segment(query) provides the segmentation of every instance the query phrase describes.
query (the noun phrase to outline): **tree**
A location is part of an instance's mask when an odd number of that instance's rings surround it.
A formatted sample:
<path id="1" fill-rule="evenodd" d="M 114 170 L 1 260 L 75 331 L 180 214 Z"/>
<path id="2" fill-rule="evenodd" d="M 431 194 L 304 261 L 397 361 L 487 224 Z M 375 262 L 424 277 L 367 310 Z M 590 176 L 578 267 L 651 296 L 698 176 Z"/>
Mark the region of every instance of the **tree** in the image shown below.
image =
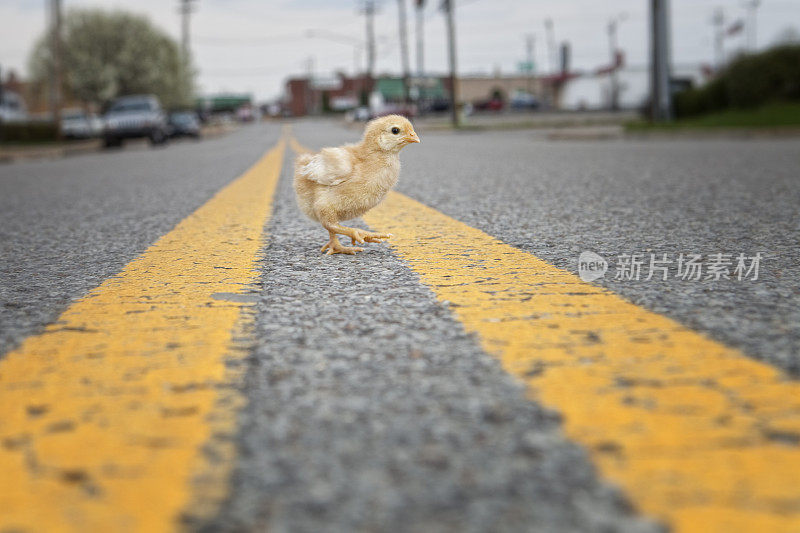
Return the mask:
<path id="1" fill-rule="evenodd" d="M 62 52 L 65 89 L 75 98 L 88 103 L 103 104 L 120 95 L 150 93 L 156 94 L 166 107 L 191 106 L 193 95 L 193 74 L 188 59 L 184 58 L 176 42 L 156 27 L 145 17 L 121 11 L 107 11 L 99 9 L 71 9 L 65 17 Z M 51 62 L 49 41 L 47 33 L 37 41 L 29 60 L 31 74 L 34 82 L 43 83 L 47 78 Z"/>

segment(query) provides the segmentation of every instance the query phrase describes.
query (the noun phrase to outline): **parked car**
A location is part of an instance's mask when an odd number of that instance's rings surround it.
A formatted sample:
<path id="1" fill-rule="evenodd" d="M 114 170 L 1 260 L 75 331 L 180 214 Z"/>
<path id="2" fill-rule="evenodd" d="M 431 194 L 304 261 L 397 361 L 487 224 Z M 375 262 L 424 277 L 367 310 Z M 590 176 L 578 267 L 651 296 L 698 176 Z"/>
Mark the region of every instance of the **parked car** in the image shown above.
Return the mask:
<path id="1" fill-rule="evenodd" d="M 97 116 L 80 109 L 70 109 L 62 111 L 60 128 L 63 137 L 71 139 L 85 139 L 99 137 L 103 132 L 103 127 L 102 120 Z"/>
<path id="2" fill-rule="evenodd" d="M 168 138 L 169 129 L 166 116 L 157 98 L 152 95 L 136 95 L 122 97 L 114 100 L 104 117 L 105 126 L 103 135 L 105 147 L 120 146 L 124 139 L 135 138 L 147 138 L 154 145 L 165 143 Z"/>
<path id="3" fill-rule="evenodd" d="M 440 113 L 445 112 L 450 110 L 450 99 L 436 99 L 426 104 L 425 111 L 433 113 Z"/>
<path id="4" fill-rule="evenodd" d="M 371 115 L 369 108 L 365 106 L 360 106 L 349 112 L 352 116 L 352 120 L 362 122 L 370 121 Z"/>
<path id="5" fill-rule="evenodd" d="M 248 105 L 243 105 L 237 109 L 236 113 L 236 117 L 238 121 L 243 122 L 251 122 L 256 120 L 256 115 L 254 110 L 252 106 Z"/>
<path id="6" fill-rule="evenodd" d="M 482 111 L 501 111 L 504 107 L 504 103 L 501 99 L 497 98 L 491 98 L 491 99 L 480 101 L 475 103 L 474 106 L 475 110 Z"/>
<path id="7" fill-rule="evenodd" d="M 525 93 L 520 92 L 513 95 L 511 100 L 510 105 L 512 109 L 527 109 L 534 110 L 540 108 L 540 103 L 538 99 L 531 94 Z"/>
<path id="8" fill-rule="evenodd" d="M 28 120 L 28 114 L 23 100 L 21 96 L 15 92 L 8 90 L 3 90 L 0 94 L 0 122 L 19 122 Z"/>
<path id="9" fill-rule="evenodd" d="M 198 116 L 195 112 L 187 111 L 178 111 L 170 113 L 168 121 L 170 130 L 170 137 L 176 137 L 187 136 L 195 139 L 199 139 L 201 135 L 201 128 Z"/>

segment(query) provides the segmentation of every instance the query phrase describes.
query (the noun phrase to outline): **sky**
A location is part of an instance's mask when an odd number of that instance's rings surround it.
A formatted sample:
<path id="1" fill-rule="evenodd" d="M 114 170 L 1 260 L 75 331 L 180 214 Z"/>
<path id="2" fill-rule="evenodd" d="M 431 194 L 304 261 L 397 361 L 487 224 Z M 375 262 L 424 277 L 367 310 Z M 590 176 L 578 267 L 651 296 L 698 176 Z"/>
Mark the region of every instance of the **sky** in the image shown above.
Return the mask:
<path id="1" fill-rule="evenodd" d="M 253 94 L 260 102 L 282 96 L 286 78 L 312 72 L 318 76 L 328 76 L 337 71 L 353 72 L 355 47 L 345 41 L 364 42 L 365 22 L 357 8 L 358 0 L 195 0 L 196 10 L 191 19 L 191 45 L 200 93 L 211 94 L 224 91 Z M 609 63 L 608 21 L 620 16 L 618 40 L 630 66 L 646 66 L 648 54 L 648 0 L 455 0 L 459 74 L 514 73 L 525 58 L 526 35 L 534 34 L 536 71 L 545 73 L 549 68 L 545 21 L 552 18 L 556 43 L 570 42 L 573 69 L 591 70 Z M 723 8 L 728 22 L 746 17 L 745 0 L 671 0 L 672 58 L 678 64 L 712 63 L 714 57 L 712 16 L 716 8 Z M 27 58 L 34 41 L 46 29 L 46 0 L 0 0 L 0 67 L 27 76 Z M 65 9 L 89 7 L 124 9 L 147 15 L 159 28 L 179 40 L 181 26 L 177 0 L 62 0 Z M 378 40 L 376 73 L 400 73 L 397 0 L 378 0 L 380 7 L 374 23 Z M 757 47 L 764 48 L 788 28 L 800 29 L 800 0 L 762 0 L 757 17 Z M 428 0 L 425 10 L 425 70 L 431 73 L 444 73 L 447 68 L 446 33 L 439 0 Z M 415 15 L 411 0 L 407 0 L 411 66 L 415 67 L 416 47 Z M 726 50 L 731 51 L 744 47 L 744 33 L 726 39 Z M 309 31 L 334 33 L 344 38 L 330 39 L 308 37 Z"/>

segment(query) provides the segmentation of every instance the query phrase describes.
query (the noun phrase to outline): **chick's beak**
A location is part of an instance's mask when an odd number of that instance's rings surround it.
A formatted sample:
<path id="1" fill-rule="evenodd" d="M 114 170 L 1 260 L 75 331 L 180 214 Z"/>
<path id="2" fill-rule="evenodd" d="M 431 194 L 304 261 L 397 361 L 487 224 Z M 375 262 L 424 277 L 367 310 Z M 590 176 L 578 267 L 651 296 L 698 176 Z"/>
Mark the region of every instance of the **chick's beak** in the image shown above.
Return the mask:
<path id="1" fill-rule="evenodd" d="M 416 133 L 412 131 L 410 134 L 405 136 L 404 139 L 407 143 L 420 143 L 421 141 Z"/>

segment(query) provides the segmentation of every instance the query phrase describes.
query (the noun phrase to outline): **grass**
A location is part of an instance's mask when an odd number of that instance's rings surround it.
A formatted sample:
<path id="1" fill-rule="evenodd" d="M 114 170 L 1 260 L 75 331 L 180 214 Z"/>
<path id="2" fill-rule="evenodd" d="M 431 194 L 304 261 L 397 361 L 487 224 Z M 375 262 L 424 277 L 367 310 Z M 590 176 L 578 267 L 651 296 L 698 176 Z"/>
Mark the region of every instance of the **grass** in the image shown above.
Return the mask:
<path id="1" fill-rule="evenodd" d="M 641 121 L 626 123 L 627 131 L 668 130 L 697 129 L 737 129 L 741 128 L 758 129 L 795 128 L 800 127 L 800 103 L 773 103 L 759 108 L 750 110 L 734 109 L 716 113 L 682 119 L 667 123 L 657 124 Z"/>

